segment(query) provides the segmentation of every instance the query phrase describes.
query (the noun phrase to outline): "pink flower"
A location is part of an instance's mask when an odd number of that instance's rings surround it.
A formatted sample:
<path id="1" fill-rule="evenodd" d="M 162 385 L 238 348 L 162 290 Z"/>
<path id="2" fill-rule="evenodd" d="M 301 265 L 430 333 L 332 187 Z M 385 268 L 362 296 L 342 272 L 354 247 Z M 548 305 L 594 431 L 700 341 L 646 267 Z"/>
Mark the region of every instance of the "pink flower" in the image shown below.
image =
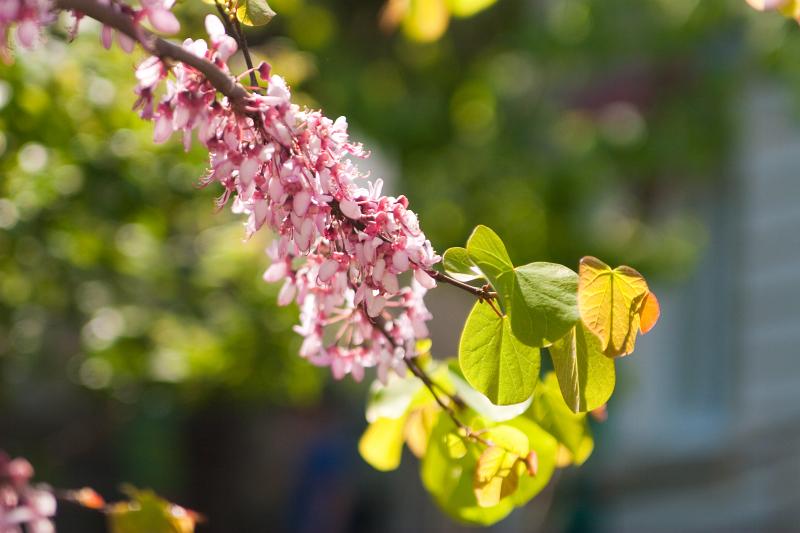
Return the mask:
<path id="1" fill-rule="evenodd" d="M 24 459 L 19 458 L 11 460 L 4 452 L 0 451 L 0 532 L 15 532 L 20 531 L 20 526 L 25 526 L 25 530 L 40 533 L 48 533 L 55 530 L 49 517 L 54 516 L 56 511 L 56 499 L 49 488 L 43 485 L 31 486 L 30 481 L 34 472 L 29 462 Z"/>
<path id="2" fill-rule="evenodd" d="M 349 374 L 359 381 L 367 368 L 378 367 L 381 380 L 391 371 L 402 369 L 404 356 L 412 356 L 416 340 L 428 335 L 426 322 L 431 318 L 423 302 L 425 291 L 436 284 L 426 272 L 439 260 L 404 197 L 383 196 L 382 181 L 368 182 L 353 160 L 367 156 L 361 145 L 350 141 L 345 118 L 331 120 L 318 111 L 303 109 L 292 103 L 290 90 L 281 76 L 271 75 L 265 92 L 250 95 L 247 115 L 234 108 L 226 98 L 218 99 L 216 89 L 198 72 L 182 63 L 169 68 L 159 60 L 150 58 L 136 69 L 138 102 L 141 117 L 155 121 L 154 140 L 162 143 L 174 132 L 182 131 L 187 147 L 194 131 L 210 154 L 210 167 L 202 183 L 218 182 L 223 189 L 219 205 L 234 197 L 232 209 L 247 216 L 246 233 L 250 235 L 267 225 L 276 235 L 268 251 L 273 263 L 264 274 L 265 281 L 282 283 L 278 296 L 279 305 L 299 304 L 300 324 L 294 329 L 305 338 L 299 354 L 316 365 L 330 366 L 336 379 Z M 210 42 L 186 39 L 182 47 L 216 64 L 228 74 L 227 60 L 237 47 L 217 17 L 210 15 L 204 20 Z M 271 74 L 268 66 L 257 69 L 262 79 Z M 146 10 L 158 3 L 144 2 Z"/>

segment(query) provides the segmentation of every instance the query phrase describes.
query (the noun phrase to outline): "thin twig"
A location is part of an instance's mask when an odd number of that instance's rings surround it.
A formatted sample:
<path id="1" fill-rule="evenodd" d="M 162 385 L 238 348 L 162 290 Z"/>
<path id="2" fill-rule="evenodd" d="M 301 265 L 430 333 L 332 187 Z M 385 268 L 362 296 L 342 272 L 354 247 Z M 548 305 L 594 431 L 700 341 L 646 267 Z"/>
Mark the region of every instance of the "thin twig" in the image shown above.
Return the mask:
<path id="1" fill-rule="evenodd" d="M 253 88 L 258 88 L 259 86 L 254 69 L 255 69 L 248 46 L 244 30 L 238 20 L 234 17 L 232 23 L 235 29 L 240 46 L 242 52 L 249 72 L 250 81 Z"/>
<path id="2" fill-rule="evenodd" d="M 436 280 L 446 283 L 472 294 L 482 300 L 489 300 L 497 297 L 497 293 L 488 289 L 486 286 L 482 287 L 476 287 L 460 281 L 441 272 L 432 269 L 425 272 Z"/>
<path id="3" fill-rule="evenodd" d="M 221 17 L 227 33 L 235 38 L 244 57 L 248 70 L 250 81 L 252 87 L 258 87 L 258 82 L 255 75 L 253 62 L 249 50 L 246 37 L 235 13 L 230 6 L 225 7 L 220 0 L 215 0 L 215 5 L 218 12 Z"/>

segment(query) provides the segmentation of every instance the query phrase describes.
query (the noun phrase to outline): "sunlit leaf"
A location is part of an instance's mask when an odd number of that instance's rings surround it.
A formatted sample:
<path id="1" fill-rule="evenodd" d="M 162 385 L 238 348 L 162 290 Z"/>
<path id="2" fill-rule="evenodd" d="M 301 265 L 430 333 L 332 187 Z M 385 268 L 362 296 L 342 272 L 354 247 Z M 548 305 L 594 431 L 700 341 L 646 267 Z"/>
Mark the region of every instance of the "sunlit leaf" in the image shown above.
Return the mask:
<path id="1" fill-rule="evenodd" d="M 517 450 L 525 459 L 530 451 L 536 452 L 539 468 L 535 477 L 525 473 L 526 465 L 521 460 L 516 491 L 509 497 L 501 499 L 498 504 L 488 507 L 478 505 L 473 485 L 478 459 L 485 449 L 484 445 L 471 443 L 467 446 L 468 452 L 461 458 L 452 458 L 448 450 L 446 435 L 456 433 L 457 429 L 447 416 L 441 416 L 432 433 L 427 452 L 421 464 L 421 474 L 424 485 L 444 511 L 457 520 L 478 525 L 490 525 L 504 518 L 516 506 L 524 505 L 547 485 L 554 471 L 558 444 L 555 438 L 527 416 L 521 416 L 500 425 L 507 428 L 517 429 L 527 437 L 528 447 L 518 446 Z M 497 430 L 497 426 L 476 416 L 468 420 L 473 430 L 486 425 L 488 430 L 481 434 L 494 441 L 502 441 L 512 450 L 515 442 L 522 439 L 506 439 L 503 434 L 506 430 Z"/>
<path id="2" fill-rule="evenodd" d="M 449 10 L 447 9 L 446 0 L 408 0 L 410 4 L 404 16 L 402 26 L 405 33 L 410 39 L 421 42 L 430 42 L 435 41 L 441 37 L 447 28 L 449 23 Z"/>
<path id="3" fill-rule="evenodd" d="M 568 451 L 569 456 L 560 463 L 560 467 L 570 464 L 580 465 L 588 458 L 593 449 L 593 440 L 585 413 L 573 413 L 563 399 L 555 373 L 549 372 L 536 390 L 533 404 L 530 411 L 532 417 L 541 427 L 545 431 L 554 437 Z M 531 442 L 535 442 L 532 438 Z"/>
<path id="4" fill-rule="evenodd" d="M 538 378 L 540 366 L 540 355 L 539 350 L 521 343 L 512 333 L 508 317 L 498 317 L 487 303 L 477 302 L 473 307 L 462 332 L 459 347 L 459 364 L 465 377 L 470 385 L 486 396 L 493 403 L 499 405 L 517 404 L 528 399 L 532 394 Z"/>
<path id="5" fill-rule="evenodd" d="M 366 409 L 366 417 L 368 422 L 373 422 L 379 418 L 397 418 L 403 415 L 411 403 L 414 396 L 423 385 L 419 379 L 412 377 L 401 378 L 395 374 L 391 374 L 386 385 L 377 380 L 371 384 Z"/>
<path id="6" fill-rule="evenodd" d="M 415 456 L 419 458 L 423 457 L 427 448 L 430 434 L 441 411 L 439 407 L 435 404 L 430 404 L 413 409 L 408 413 L 403 432 L 404 439 L 409 448 Z"/>
<path id="7" fill-rule="evenodd" d="M 106 516 L 111 533 L 190 533 L 194 531 L 198 515 L 180 506 L 171 503 L 159 497 L 153 492 L 149 490 L 139 490 L 127 486 L 124 491 L 131 500 L 112 504 L 108 509 Z"/>
<path id="8" fill-rule="evenodd" d="M 491 429 L 483 435 L 493 445 L 486 448 L 480 456 L 478 460 L 474 476 L 474 490 L 478 504 L 482 507 L 490 507 L 496 505 L 503 499 L 513 494 L 517 489 L 521 470 L 525 470 L 524 459 L 530 451 L 530 444 L 526 435 L 518 429 L 508 425 L 500 425 Z"/>
<path id="9" fill-rule="evenodd" d="M 509 498 L 515 506 L 523 506 L 545 488 L 551 479 L 555 469 L 558 446 L 556 438 L 527 416 L 520 416 L 508 422 L 507 424 L 523 432 L 528 438 L 530 450 L 536 453 L 537 469 L 535 476 L 525 475 L 520 476 L 518 490 Z"/>
<path id="10" fill-rule="evenodd" d="M 549 347 L 549 350 L 562 396 L 571 410 L 577 413 L 593 410 L 603 405 L 613 393 L 615 382 L 615 372 L 614 361 L 602 353 L 599 339 L 585 328 L 582 323 L 577 323 L 569 333 Z"/>
<path id="11" fill-rule="evenodd" d="M 420 472 L 423 484 L 441 509 L 456 520 L 476 525 L 489 525 L 497 522 L 509 514 L 514 507 L 513 498 L 506 498 L 494 507 L 480 507 L 477 502 L 473 487 L 473 478 L 478 458 L 482 450 L 476 446 L 470 445 L 466 454 L 460 458 L 452 458 L 446 444 L 445 436 L 458 430 L 448 417 L 441 416 L 431 436 L 428 449 L 420 465 Z"/>
<path id="12" fill-rule="evenodd" d="M 448 5 L 452 14 L 458 17 L 469 17 L 495 4 L 497 0 L 448 0 Z"/>
<path id="13" fill-rule="evenodd" d="M 445 444 L 447 451 L 449 457 L 453 459 L 462 459 L 468 452 L 465 437 L 455 432 L 450 432 L 445 435 Z"/>
<path id="14" fill-rule="evenodd" d="M 446 250 L 443 256 L 442 264 L 446 272 L 451 276 L 460 281 L 467 282 L 484 277 L 476 265 L 472 262 L 466 249 L 461 247 L 453 247 Z"/>
<path id="15" fill-rule="evenodd" d="M 100 510 L 104 508 L 106 504 L 104 498 L 93 489 L 88 487 L 85 487 L 78 490 L 70 491 L 67 492 L 65 498 L 77 504 L 90 509 Z"/>
<path id="16" fill-rule="evenodd" d="M 477 502 L 482 507 L 490 507 L 496 505 L 504 498 L 508 497 L 516 491 L 519 479 L 520 457 L 496 446 L 492 446 L 485 449 L 478 461 L 475 473 L 474 488 Z"/>
<path id="17" fill-rule="evenodd" d="M 267 24 L 276 14 L 270 7 L 266 0 L 243 0 L 236 11 L 236 18 L 242 23 L 249 26 L 261 26 Z"/>
<path id="18" fill-rule="evenodd" d="M 370 424 L 360 439 L 358 449 L 363 459 L 374 468 L 381 471 L 388 471 L 396 469 L 400 465 L 404 440 L 404 432 L 406 416 L 396 418 L 379 418 Z"/>
<path id="19" fill-rule="evenodd" d="M 484 225 L 478 225 L 473 231 L 468 240 L 466 249 L 470 260 L 489 280 L 497 292 L 502 294 L 509 293 L 510 295 L 513 279 L 513 264 L 502 241 L 494 231 Z"/>
<path id="20" fill-rule="evenodd" d="M 800 1 L 796 0 L 789 0 L 782 4 L 779 10 L 783 15 L 790 18 L 794 18 L 800 20 Z M 760 0 L 763 2 L 764 0 Z"/>
<path id="21" fill-rule="evenodd" d="M 644 299 L 640 313 L 640 330 L 642 334 L 647 334 L 654 327 L 660 316 L 660 305 L 654 293 L 648 291 L 648 292 Z"/>
<path id="22" fill-rule="evenodd" d="M 477 226 L 467 242 L 468 258 L 488 279 L 497 293 L 501 306 L 510 319 L 515 336 L 526 344 L 536 347 L 547 346 L 567 333 L 579 318 L 576 297 L 578 282 L 577 275 L 568 268 L 554 263 L 536 262 L 515 268 L 502 241 L 496 233 L 484 226 Z"/>
<path id="23" fill-rule="evenodd" d="M 451 373 L 450 379 L 455 387 L 455 391 L 458 395 L 466 404 L 480 415 L 490 421 L 497 422 L 501 422 L 512 419 L 520 415 L 526 411 L 532 402 L 532 396 L 520 403 L 508 405 L 495 405 L 484 395 L 468 384 L 456 363 L 449 366 Z"/>
<path id="24" fill-rule="evenodd" d="M 602 351 L 607 355 L 613 357 L 627 355 L 633 351 L 640 320 L 640 306 L 649 291 L 645 280 L 637 271 L 624 265 L 613 269 L 595 257 L 585 257 L 580 261 L 579 276 L 578 304 L 582 320 L 589 330 L 600 338 Z"/>

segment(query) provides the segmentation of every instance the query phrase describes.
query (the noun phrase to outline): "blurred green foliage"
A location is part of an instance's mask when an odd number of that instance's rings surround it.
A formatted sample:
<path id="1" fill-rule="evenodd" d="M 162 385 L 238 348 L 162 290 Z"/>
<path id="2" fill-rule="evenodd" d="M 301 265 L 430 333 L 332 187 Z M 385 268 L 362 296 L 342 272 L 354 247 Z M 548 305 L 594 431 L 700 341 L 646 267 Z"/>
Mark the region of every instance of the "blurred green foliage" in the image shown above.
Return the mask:
<path id="1" fill-rule="evenodd" d="M 292 330 L 296 311 L 275 309 L 275 288 L 263 282 L 265 235 L 244 244 L 242 221 L 226 209 L 215 213 L 214 196 L 218 191 L 196 189 L 206 161 L 201 149 L 185 153 L 177 141 L 158 147 L 153 145 L 151 127 L 131 111 L 133 58 L 116 51 L 99 53 L 95 35 L 87 35 L 68 45 L 53 38 L 46 48 L 26 55 L 0 73 L 5 103 L 1 116 L 3 157 L 0 166 L 0 327 L 0 367 L 7 399 L 45 375 L 62 380 L 65 372 L 76 382 L 92 389 L 109 389 L 122 402 L 136 401 L 141 382 L 182 383 L 189 402 L 221 387 L 241 396 L 257 396 L 280 402 L 308 402 L 317 395 L 322 375 L 296 356 L 298 342 Z"/>
<path id="2" fill-rule="evenodd" d="M 690 268 L 705 232 L 685 206 L 692 192 L 715 183 L 726 173 L 738 87 L 754 67 L 772 69 L 800 81 L 796 39 L 788 42 L 783 36 L 798 29 L 778 16 L 753 16 L 742 3 L 725 0 L 501 0 L 469 18 L 454 18 L 442 38 L 426 44 L 413 41 L 401 29 L 389 35 L 378 26 L 383 1 L 271 0 L 278 15 L 268 26 L 247 29 L 256 60 L 267 60 L 292 83 L 298 101 L 349 118 L 354 134 L 374 150 L 375 177 L 388 177 L 390 192 L 407 194 L 438 251 L 463 242 L 474 224 L 485 223 L 503 234 L 513 261 L 550 260 L 574 266 L 581 255 L 592 254 L 639 267 L 648 275 L 679 276 Z M 274 308 L 275 288 L 260 281 L 266 235 L 242 245 L 242 221 L 227 211 L 213 212 L 214 191 L 194 187 L 206 164 L 201 149 L 185 154 L 175 138 L 162 147 L 151 144 L 151 127 L 131 113 L 133 68 L 138 58 L 101 50 L 92 23 L 84 20 L 81 36 L 69 45 L 57 34 L 38 52 L 20 54 L 16 64 L 0 68 L 0 393 L 8 400 L 36 378 L 59 379 L 66 372 L 74 382 L 92 389 L 109 389 L 120 401 L 135 401 L 143 382 L 179 383 L 188 400 L 219 389 L 281 401 L 309 401 L 319 392 L 323 374 L 295 356 L 298 340 L 290 330 L 297 312 Z M 206 3 L 184 1 L 178 9 L 183 36 L 201 37 Z"/>

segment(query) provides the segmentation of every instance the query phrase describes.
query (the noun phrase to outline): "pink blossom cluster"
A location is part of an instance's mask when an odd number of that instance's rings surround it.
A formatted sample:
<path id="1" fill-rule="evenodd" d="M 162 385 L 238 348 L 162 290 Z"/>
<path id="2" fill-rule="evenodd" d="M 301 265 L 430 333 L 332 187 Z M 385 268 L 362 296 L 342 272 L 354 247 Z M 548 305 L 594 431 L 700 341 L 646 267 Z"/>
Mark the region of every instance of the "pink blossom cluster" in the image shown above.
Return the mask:
<path id="1" fill-rule="evenodd" d="M 233 211 L 248 215 L 246 226 L 248 237 L 265 225 L 277 234 L 268 252 L 273 262 L 263 277 L 270 282 L 284 281 L 278 297 L 281 306 L 295 301 L 301 309 L 301 323 L 294 329 L 304 337 L 300 354 L 316 365 L 329 366 L 337 379 L 349 374 L 359 381 L 368 367 L 377 367 L 379 377 L 385 380 L 390 370 L 401 370 L 404 354 L 413 355 L 417 339 L 428 337 L 426 323 L 431 317 L 423 302 L 424 293 L 436 284 L 428 273 L 440 258 L 434 253 L 405 197 L 383 196 L 381 180 L 369 183 L 352 159 L 367 157 L 361 145 L 350 141 L 344 117 L 333 121 L 317 111 L 303 109 L 292 103 L 289 89 L 282 77 L 271 75 L 269 65 L 262 63 L 257 72 L 269 85 L 263 93 L 252 93 L 245 104 L 218 97 L 215 89 L 202 74 L 184 63 L 169 67 L 153 56 L 137 67 L 137 106 L 143 118 L 155 121 L 154 141 L 165 142 L 173 132 L 181 132 L 187 149 L 194 133 L 210 153 L 210 168 L 202 183 L 219 182 L 224 188 L 220 206 L 234 196 Z M 187 39 L 182 47 L 229 73 L 226 62 L 236 50 L 236 44 L 215 16 L 205 18 L 211 42 Z"/>
<path id="2" fill-rule="evenodd" d="M 0 533 L 21 533 L 24 525 L 24 531 L 32 533 L 48 533 L 54 531 L 54 527 L 50 519 L 56 513 L 56 500 L 49 488 L 44 486 L 31 486 L 30 481 L 33 475 L 33 469 L 29 462 L 21 458 L 11 459 L 4 452 L 0 451 Z"/>
<path id="3" fill-rule="evenodd" d="M 16 26 L 17 41 L 24 47 L 30 48 L 36 43 L 43 28 L 55 21 L 55 12 L 52 0 L 0 0 L 0 52 L 6 60 L 10 58 L 7 51 L 10 44 L 12 26 Z M 179 21 L 170 10 L 173 6 L 175 0 L 140 0 L 140 6 L 135 8 L 116 0 L 99 0 L 99 3 L 109 6 L 119 12 L 130 15 L 136 27 L 143 21 L 147 21 L 154 30 L 166 34 L 175 34 L 180 28 Z M 117 41 L 121 48 L 127 52 L 132 52 L 136 40 L 117 31 Z M 109 26 L 103 26 L 101 33 L 101 40 L 105 48 L 111 48 L 115 31 Z M 79 13 L 74 13 L 77 21 L 73 33 L 77 31 L 78 23 L 83 15 Z"/>
<path id="4" fill-rule="evenodd" d="M 17 41 L 24 47 L 30 48 L 35 44 L 43 26 L 53 23 L 54 17 L 51 0 L 1 0 L 0 5 L 0 54 L 5 60 L 9 59 L 8 50 L 13 35 L 11 31 L 12 26 L 16 26 L 16 33 Z"/>

